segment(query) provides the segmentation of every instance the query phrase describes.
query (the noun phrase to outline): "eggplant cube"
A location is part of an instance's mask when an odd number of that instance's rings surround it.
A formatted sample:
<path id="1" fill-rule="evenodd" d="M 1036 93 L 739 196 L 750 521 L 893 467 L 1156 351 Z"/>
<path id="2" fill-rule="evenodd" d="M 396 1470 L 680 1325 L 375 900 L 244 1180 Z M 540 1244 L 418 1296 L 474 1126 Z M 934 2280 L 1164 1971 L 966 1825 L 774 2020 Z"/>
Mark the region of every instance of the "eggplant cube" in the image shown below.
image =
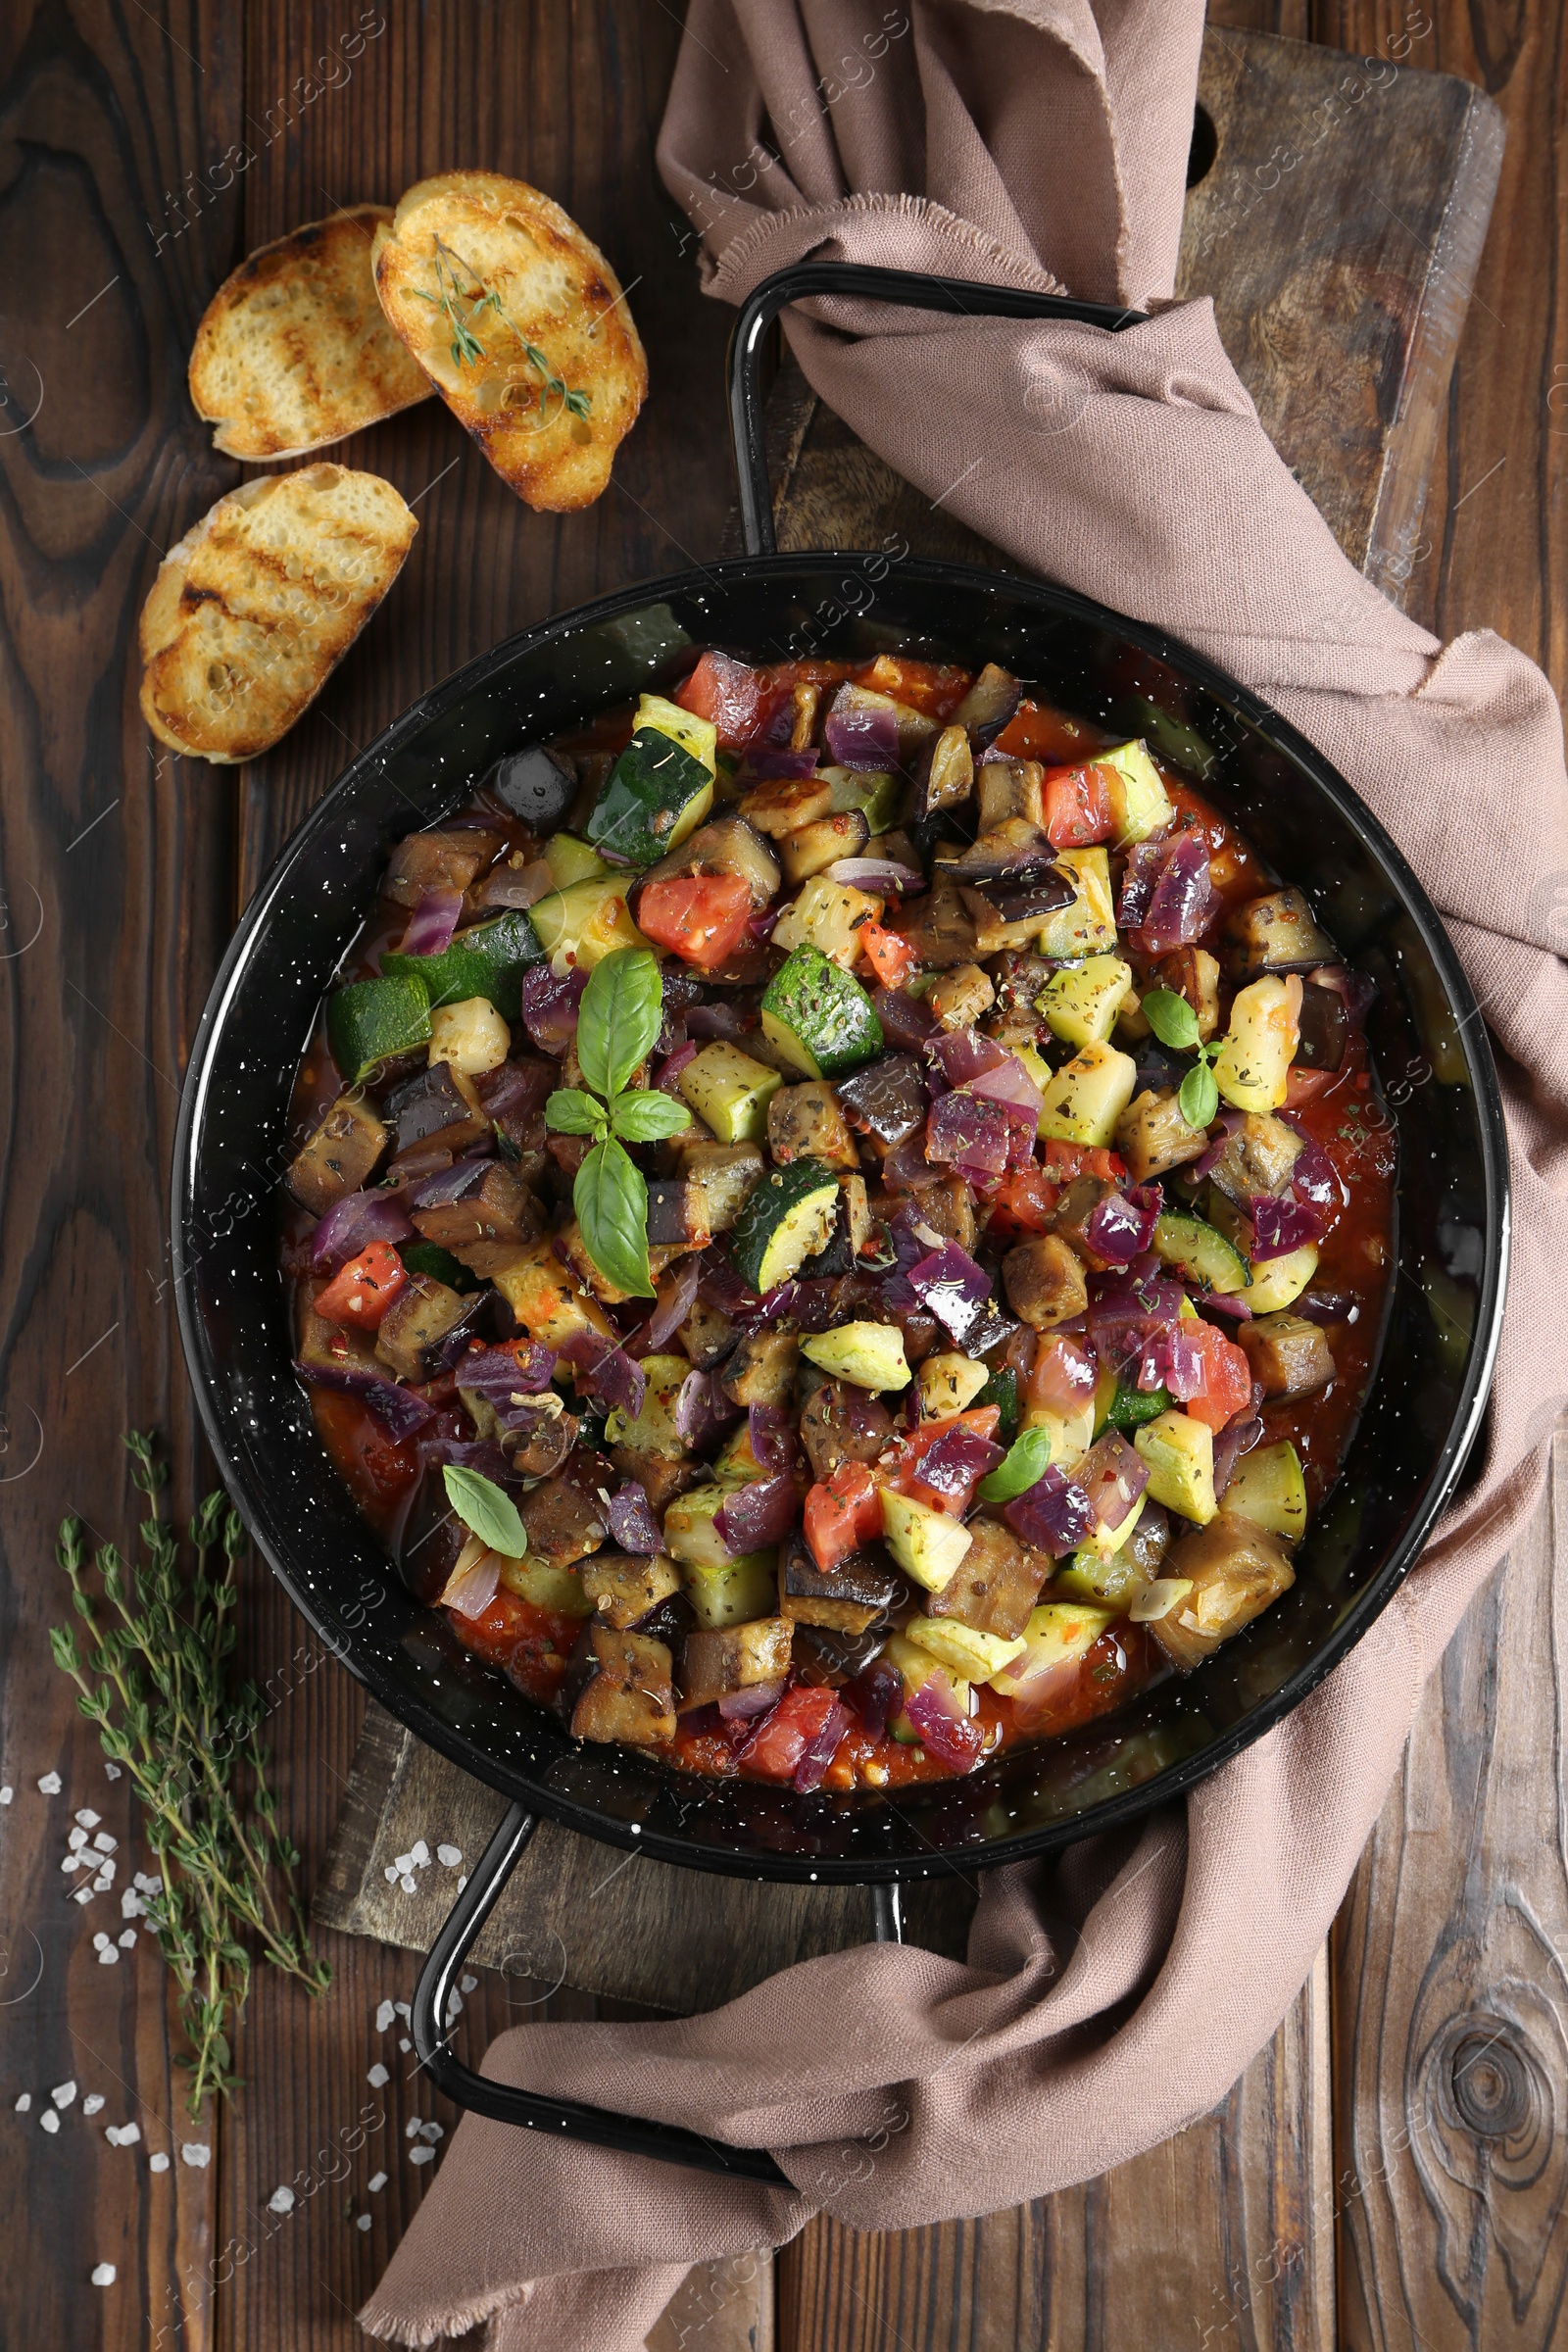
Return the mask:
<path id="1" fill-rule="evenodd" d="M 1240 1337 L 1255 1380 L 1262 1386 L 1266 1398 L 1288 1400 L 1308 1395 L 1325 1386 L 1335 1375 L 1335 1362 L 1325 1335 L 1318 1323 L 1280 1311 L 1255 1317 L 1241 1327 Z"/>
<path id="2" fill-rule="evenodd" d="M 385 1312 L 377 1332 L 376 1355 L 400 1380 L 416 1383 L 431 1379 L 440 1343 L 468 1310 L 468 1299 L 429 1275 L 415 1273 Z"/>
<path id="3" fill-rule="evenodd" d="M 836 1169 L 859 1170 L 858 1152 L 834 1087 L 824 1079 L 782 1087 L 772 1098 L 767 1106 L 766 1138 L 770 1154 L 776 1165 L 785 1166 L 802 1157 L 813 1157 Z"/>
<path id="4" fill-rule="evenodd" d="M 796 1334 L 766 1328 L 740 1341 L 719 1383 L 731 1402 L 748 1407 L 755 1404 L 784 1408 L 792 1402 L 801 1346 Z"/>
<path id="5" fill-rule="evenodd" d="M 618 1631 L 630 1629 L 680 1589 L 681 1581 L 675 1565 L 663 1555 L 649 1557 L 620 1553 L 601 1552 L 590 1557 L 579 1573 L 582 1589 L 600 1618 Z"/>
<path id="6" fill-rule="evenodd" d="M 1162 1567 L 1162 1581 L 1185 1584 L 1188 1589 L 1167 1613 L 1148 1621 L 1155 1640 L 1177 1667 L 1190 1671 L 1247 1625 L 1295 1582 L 1291 1562 L 1276 1538 L 1253 1522 L 1222 1513 L 1205 1527 L 1187 1534 L 1172 1548 Z"/>
<path id="7" fill-rule="evenodd" d="M 789 1672 L 794 1629 L 787 1618 L 772 1616 L 723 1628 L 699 1628 L 688 1636 L 682 1652 L 679 1706 L 683 1711 L 710 1703 L 742 1690 L 779 1681 Z"/>
<path id="8" fill-rule="evenodd" d="M 509 1167 L 499 1160 L 487 1171 L 477 1188 L 463 1199 L 411 1212 L 421 1237 L 453 1252 L 477 1244 L 524 1244 L 538 1238 L 542 1218 L 532 1193 Z"/>
<path id="9" fill-rule="evenodd" d="M 1003 1523 L 978 1517 L 967 1524 L 970 1547 L 948 1582 L 928 1602 L 929 1618 L 959 1621 L 978 1635 L 1007 1642 L 1022 1636 L 1053 1565 L 1050 1555 L 1024 1545 Z M 988 1676 L 972 1663 L 957 1668 L 971 1679 L 985 1680 Z M 912 1640 L 926 1639 L 908 1628 Z M 944 1654 L 928 1642 L 934 1655 Z"/>
<path id="10" fill-rule="evenodd" d="M 1016 1314 L 1038 1332 L 1048 1330 L 1084 1312 L 1088 1302 L 1087 1283 L 1081 1261 L 1066 1240 L 1052 1233 L 1015 1246 L 1003 1261 L 1003 1278 L 1009 1303 Z"/>
<path id="11" fill-rule="evenodd" d="M 299 1204 L 318 1217 L 368 1181 L 386 1148 L 389 1133 L 371 1104 L 359 1094 L 342 1094 L 311 1134 L 287 1171 L 286 1186 Z"/>
<path id="12" fill-rule="evenodd" d="M 1208 1144 L 1207 1130 L 1191 1128 L 1181 1112 L 1175 1092 L 1160 1095 L 1148 1088 L 1124 1110 L 1114 1129 L 1114 1146 L 1126 1162 L 1132 1182 L 1140 1184 L 1201 1155 Z"/>
<path id="13" fill-rule="evenodd" d="M 666 1643 L 609 1626 L 591 1624 L 585 1633 L 593 1669 L 572 1710 L 569 1729 L 577 1739 L 646 1745 L 670 1740 L 676 1729 L 671 1653 Z"/>
<path id="14" fill-rule="evenodd" d="M 839 1560 L 831 1569 L 820 1569 L 799 1534 L 782 1547 L 778 1576 L 778 1607 L 781 1615 L 792 1620 L 853 1635 L 864 1633 L 893 1603 L 902 1588 L 899 1576 L 884 1550 L 869 1545 Z"/>
<path id="15" fill-rule="evenodd" d="M 1298 888 L 1288 887 L 1242 905 L 1226 925 L 1226 939 L 1230 946 L 1233 977 L 1248 981 L 1266 971 L 1298 969 L 1334 962 L 1338 951 L 1316 922 L 1307 900 Z"/>

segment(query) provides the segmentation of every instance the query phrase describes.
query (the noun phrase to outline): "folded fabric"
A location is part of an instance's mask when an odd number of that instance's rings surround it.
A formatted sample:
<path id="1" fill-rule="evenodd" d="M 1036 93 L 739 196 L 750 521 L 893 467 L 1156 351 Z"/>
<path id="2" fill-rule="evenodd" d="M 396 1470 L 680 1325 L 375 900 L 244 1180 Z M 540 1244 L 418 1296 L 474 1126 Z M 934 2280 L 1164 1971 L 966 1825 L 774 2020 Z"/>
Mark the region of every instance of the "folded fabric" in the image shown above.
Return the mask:
<path id="1" fill-rule="evenodd" d="M 1169 629 L 1270 700 L 1344 771 L 1402 847 L 1450 927 L 1497 1045 L 1508 1117 L 1515 1221 L 1511 1298 L 1478 1476 L 1374 1628 L 1306 1703 L 1185 1800 L 1133 1829 L 988 1878 L 964 1966 L 913 1948 L 870 1946 L 797 1966 L 709 2017 L 650 2026 L 531 2026 L 503 2035 L 485 2061 L 493 2075 L 774 2149 L 799 2194 L 731 2184 L 467 2119 L 363 2320 L 370 2332 L 417 2343 L 493 2319 L 496 2352 L 637 2346 L 688 2263 L 789 2236 L 819 2206 L 861 2229 L 896 2229 L 1018 2203 L 1102 2172 L 1211 2108 L 1266 2039 L 1306 1977 L 1394 1775 L 1428 1671 L 1533 1503 L 1567 1379 L 1560 1327 L 1539 1317 L 1568 1259 L 1568 970 L 1558 958 L 1568 882 L 1568 792 L 1558 709 L 1540 670 L 1489 631 L 1442 647 L 1354 571 L 1268 441 L 1202 302 L 1170 306 L 1203 15 L 1198 0 L 959 0 L 888 9 L 864 0 L 692 0 L 661 142 L 661 171 L 702 238 L 707 290 L 729 302 L 808 253 L 1045 287 L 1156 311 L 1126 332 L 937 317 L 835 302 L 788 318 L 790 340 L 813 387 L 896 469 L 1031 569 Z"/>

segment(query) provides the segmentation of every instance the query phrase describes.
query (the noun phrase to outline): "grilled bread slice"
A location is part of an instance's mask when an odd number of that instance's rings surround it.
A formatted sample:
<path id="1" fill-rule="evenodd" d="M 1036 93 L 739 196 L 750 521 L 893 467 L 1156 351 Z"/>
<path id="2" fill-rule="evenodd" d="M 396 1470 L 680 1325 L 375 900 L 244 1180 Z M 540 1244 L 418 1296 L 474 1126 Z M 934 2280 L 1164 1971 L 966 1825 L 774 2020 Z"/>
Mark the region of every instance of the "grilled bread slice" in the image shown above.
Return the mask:
<path id="1" fill-rule="evenodd" d="M 418 524 L 393 485 L 372 474 L 320 463 L 294 472 L 260 477 L 220 500 L 164 560 L 140 618 L 141 710 L 155 737 L 172 749 L 224 764 L 250 760 L 273 745 L 308 707 L 397 577 Z"/>
<path id="2" fill-rule="evenodd" d="M 556 203 L 524 182 L 486 172 L 465 171 L 426 179 L 404 194 L 391 225 L 376 230 L 373 261 L 376 287 L 390 322 L 501 476 L 533 508 L 556 512 L 577 510 L 595 500 L 607 486 L 615 449 L 636 418 L 647 388 L 647 360 L 616 279 L 603 254 Z"/>
<path id="3" fill-rule="evenodd" d="M 363 203 L 334 213 L 252 253 L 218 289 L 198 327 L 188 370 L 189 393 L 200 416 L 217 425 L 216 447 L 238 460 L 293 459 L 339 439 L 430 396 L 430 382 L 393 334 L 376 297 L 370 263 L 374 233 L 394 219 L 390 207 Z"/>

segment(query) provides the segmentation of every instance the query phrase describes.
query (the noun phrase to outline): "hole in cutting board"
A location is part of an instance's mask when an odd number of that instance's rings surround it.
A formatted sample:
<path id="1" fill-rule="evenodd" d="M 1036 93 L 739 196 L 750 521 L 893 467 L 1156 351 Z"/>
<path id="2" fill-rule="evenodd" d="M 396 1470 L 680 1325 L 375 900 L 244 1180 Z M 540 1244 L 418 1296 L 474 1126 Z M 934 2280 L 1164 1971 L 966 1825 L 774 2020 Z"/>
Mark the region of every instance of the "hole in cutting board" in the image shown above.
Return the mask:
<path id="1" fill-rule="evenodd" d="M 1195 110 L 1194 128 L 1186 174 L 1186 187 L 1192 189 L 1205 178 L 1214 164 L 1217 153 L 1217 133 L 1211 117 L 1202 105 L 1199 104 Z"/>

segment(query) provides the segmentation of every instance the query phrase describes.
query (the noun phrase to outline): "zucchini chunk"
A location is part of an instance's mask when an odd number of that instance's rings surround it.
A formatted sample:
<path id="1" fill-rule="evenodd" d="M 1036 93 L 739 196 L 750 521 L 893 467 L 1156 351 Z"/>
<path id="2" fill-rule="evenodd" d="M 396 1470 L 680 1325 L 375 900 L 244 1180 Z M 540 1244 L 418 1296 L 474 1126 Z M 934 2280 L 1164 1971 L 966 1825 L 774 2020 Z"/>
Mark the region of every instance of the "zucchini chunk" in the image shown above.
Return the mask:
<path id="1" fill-rule="evenodd" d="M 380 960 L 383 975 L 423 982 L 432 1008 L 483 998 L 510 1023 L 519 1017 L 521 974 L 530 966 L 543 960 L 546 951 L 528 911 L 514 908 L 456 934 L 446 949 L 424 956 L 386 952 Z"/>
<path id="2" fill-rule="evenodd" d="M 646 1384 L 641 1413 L 632 1419 L 622 1407 L 613 1407 L 605 1419 L 606 1446 L 620 1446 L 639 1451 L 679 1458 L 688 1450 L 675 1426 L 675 1412 L 680 1391 L 692 1368 L 684 1354 L 657 1353 L 641 1359 Z"/>
<path id="3" fill-rule="evenodd" d="M 389 975 L 350 984 L 333 992 L 326 1004 L 326 1034 L 332 1060 L 349 1087 L 365 1083 L 384 1060 L 428 1044 L 431 1036 L 429 995 L 421 979 Z"/>
<path id="4" fill-rule="evenodd" d="M 886 833 L 898 823 L 905 793 L 904 779 L 887 771 L 858 771 L 835 765 L 818 769 L 818 777 L 830 785 L 830 814 L 858 812 L 864 817 L 869 837 Z"/>
<path id="5" fill-rule="evenodd" d="M 675 848 L 704 821 L 712 808 L 716 750 L 714 725 L 680 710 L 660 696 L 641 696 L 631 739 L 607 777 L 585 826 L 588 843 L 621 862 L 644 869 Z"/>
<path id="6" fill-rule="evenodd" d="M 1098 754 L 1091 763 L 1105 775 L 1115 831 L 1114 846 L 1123 849 L 1165 829 L 1176 813 L 1145 742 L 1139 739 Z"/>
<path id="7" fill-rule="evenodd" d="M 776 1608 L 776 1554 L 771 1548 L 716 1564 L 684 1563 L 684 1587 L 687 1598 L 701 1625 L 711 1630 L 748 1622 L 768 1615 Z"/>
<path id="8" fill-rule="evenodd" d="M 885 1543 L 894 1559 L 911 1578 L 929 1592 L 941 1592 L 952 1580 L 972 1545 L 970 1531 L 950 1515 L 884 1487 L 881 1497 Z"/>
<path id="9" fill-rule="evenodd" d="M 1152 1244 L 1156 1255 L 1191 1280 L 1225 1296 L 1248 1289 L 1252 1279 L 1245 1258 L 1217 1228 L 1193 1214 L 1164 1210 L 1156 1220 Z"/>
<path id="10" fill-rule="evenodd" d="M 730 1257 L 740 1275 L 762 1296 L 794 1276 L 803 1264 L 825 1247 L 836 1220 L 839 1195 L 836 1172 L 819 1161 L 807 1158 L 771 1172 L 753 1190 L 736 1223 Z"/>
<path id="11" fill-rule="evenodd" d="M 849 884 L 832 882 L 819 873 L 808 880 L 796 901 L 785 908 L 773 930 L 773 944 L 787 952 L 806 946 L 819 951 L 848 973 L 859 953 L 858 931 L 867 922 L 880 920 L 884 902 Z M 808 1071 L 808 1075 L 825 1074 L 819 1071 Z"/>
<path id="12" fill-rule="evenodd" d="M 783 1082 L 781 1073 L 754 1059 L 728 1041 L 715 1041 L 704 1047 L 680 1074 L 680 1090 L 686 1102 L 722 1144 L 754 1143 L 765 1136 L 768 1103 Z M 710 1216 L 710 1229 L 720 1230 Z"/>
<path id="13" fill-rule="evenodd" d="M 1107 1045 L 1094 1043 L 1087 1045 L 1054 1075 L 1043 1098 L 1039 1126 L 1041 1136 L 1092 1147 L 1109 1147 L 1120 1117 L 1130 1104 L 1137 1082 L 1137 1066 L 1132 1057 Z"/>
<path id="14" fill-rule="evenodd" d="M 542 950 L 559 977 L 576 966 L 591 969 L 608 955 L 621 948 L 650 946 L 634 924 L 626 906 L 628 877 L 608 875 L 575 882 L 539 900 L 529 911 Z"/>
<path id="15" fill-rule="evenodd" d="M 905 1389 L 912 1376 L 906 1356 L 903 1332 L 895 1325 L 855 1320 L 802 1343 L 802 1354 L 832 1378 L 843 1380 L 875 1394 Z"/>
<path id="16" fill-rule="evenodd" d="M 1213 1483 L 1213 1437 L 1204 1424 L 1173 1407 L 1134 1432 L 1133 1444 L 1149 1470 L 1148 1498 L 1200 1525 L 1212 1520 L 1217 1510 Z"/>
<path id="17" fill-rule="evenodd" d="M 1044 917 L 1037 927 L 1037 948 L 1041 956 L 1058 961 L 1116 952 L 1117 939 L 1107 852 L 1102 847 L 1056 852 L 1054 861 L 1056 869 L 1072 883 L 1075 893 L 1072 904 Z"/>
<path id="18" fill-rule="evenodd" d="M 1299 1542 L 1307 1525 L 1307 1500 L 1302 1467 L 1295 1446 L 1287 1440 L 1242 1456 L 1224 1493 L 1223 1505 L 1226 1515 L 1247 1520 L 1289 1542 Z"/>
<path id="19" fill-rule="evenodd" d="M 905 1639 L 925 1650 L 952 1673 L 970 1681 L 988 1681 L 1022 1655 L 1027 1645 L 1022 1637 L 1009 1639 L 975 1628 L 956 1618 L 916 1617 L 905 1629 Z"/>
<path id="20" fill-rule="evenodd" d="M 1049 1601 L 1034 1608 L 1028 1621 L 1019 1657 L 995 1675 L 991 1685 L 1002 1696 L 1014 1697 L 1024 1686 L 1054 1669 L 1081 1659 L 1116 1618 L 1111 1610 L 1080 1602 Z"/>
<path id="21" fill-rule="evenodd" d="M 1113 1145 L 1126 1162 L 1131 1180 L 1138 1185 L 1201 1155 L 1209 1144 L 1206 1130 L 1191 1128 L 1180 1111 L 1177 1093 L 1158 1094 L 1148 1088 L 1125 1109 L 1114 1128 Z"/>
<path id="22" fill-rule="evenodd" d="M 364 1188 L 387 1147 L 388 1131 L 370 1102 L 347 1092 L 340 1096 L 311 1134 L 289 1167 L 285 1180 L 288 1190 L 301 1206 L 318 1217 L 349 1194 Z"/>
<path id="23" fill-rule="evenodd" d="M 549 867 L 555 888 L 559 893 L 581 881 L 605 877 L 611 870 L 595 850 L 587 844 L 569 833 L 558 832 L 547 841 L 542 854 L 544 861 Z"/>
<path id="24" fill-rule="evenodd" d="M 1295 1250 L 1253 1266 L 1250 1298 L 1255 1316 L 1266 1315 L 1288 1307 L 1310 1283 L 1317 1269 L 1319 1253 L 1316 1243 L 1304 1243 Z"/>
<path id="25" fill-rule="evenodd" d="M 762 1034 L 791 1065 L 811 1080 L 835 1077 L 855 1070 L 881 1053 L 884 1040 L 880 1021 L 865 990 L 815 945 L 797 945 L 760 999 Z"/>

